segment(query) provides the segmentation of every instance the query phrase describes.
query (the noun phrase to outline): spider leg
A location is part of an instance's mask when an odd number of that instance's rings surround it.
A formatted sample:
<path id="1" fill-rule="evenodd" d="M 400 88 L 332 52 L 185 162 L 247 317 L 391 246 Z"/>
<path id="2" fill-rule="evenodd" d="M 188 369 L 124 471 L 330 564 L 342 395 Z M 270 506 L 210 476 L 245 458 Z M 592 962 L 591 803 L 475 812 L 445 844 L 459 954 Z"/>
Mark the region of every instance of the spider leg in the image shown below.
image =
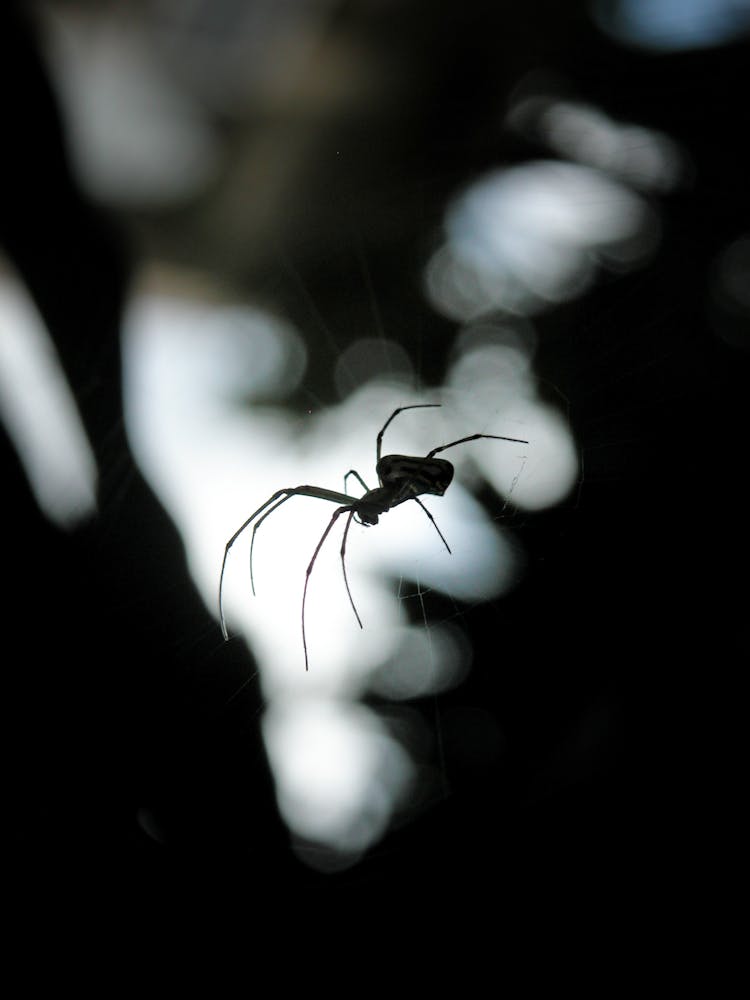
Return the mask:
<path id="1" fill-rule="evenodd" d="M 443 404 L 413 404 L 401 407 L 395 410 L 384 424 L 377 437 L 376 446 L 376 462 L 379 462 L 381 457 L 382 441 L 384 433 L 387 428 L 395 417 L 404 411 L 419 408 L 428 408 L 439 407 Z"/>
<path id="2" fill-rule="evenodd" d="M 223 608 L 223 584 L 226 566 L 230 550 L 235 542 L 257 516 L 262 515 L 260 523 L 274 510 L 293 496 L 297 495 L 326 500 L 335 503 L 347 503 L 350 498 L 342 493 L 308 485 L 304 485 L 294 488 L 287 488 L 279 490 L 275 493 L 243 522 L 226 543 L 221 568 L 219 584 L 219 612 L 221 628 L 224 639 L 228 640 L 228 633 Z M 251 582 L 252 580 L 252 560 L 251 562 Z M 251 546 L 251 561 L 252 559 L 252 544 Z"/>
<path id="3" fill-rule="evenodd" d="M 423 510 L 430 520 L 446 548 L 449 554 L 452 554 L 450 547 L 438 526 L 434 518 L 430 512 L 417 496 L 410 498 L 416 501 Z"/>
<path id="4" fill-rule="evenodd" d="M 253 528 L 249 556 L 249 565 L 251 585 L 253 596 L 256 594 L 254 583 L 253 564 L 253 555 L 256 532 L 265 519 L 279 507 L 294 495 L 293 493 L 284 497 L 268 509 L 256 523 Z"/>
<path id="5" fill-rule="evenodd" d="M 356 470 L 352 469 L 344 475 L 344 493 L 348 495 L 347 485 L 347 481 L 350 476 L 354 476 L 363 488 L 366 494 L 370 492 L 369 488 L 361 476 Z M 366 524 L 357 515 L 356 519 L 359 524 Z"/>
<path id="6" fill-rule="evenodd" d="M 345 584 L 351 605 L 358 623 L 361 629 L 363 628 L 362 622 L 355 605 L 350 589 L 346 569 L 345 558 L 347 539 L 352 520 L 356 512 L 355 510 L 351 510 L 343 535 L 340 553 Z"/>
<path id="7" fill-rule="evenodd" d="M 347 481 L 350 476 L 354 476 L 358 481 L 363 488 L 365 493 L 370 492 L 369 488 L 360 475 L 356 470 L 352 469 L 345 474 L 344 479 L 344 493 L 347 493 Z"/>
<path id="8" fill-rule="evenodd" d="M 305 615 L 306 598 L 310 576 L 319 552 L 339 516 L 343 513 L 348 511 L 351 512 L 348 524 L 351 523 L 351 516 L 354 512 L 351 505 L 345 505 L 337 509 L 333 514 L 325 530 L 316 547 L 310 562 L 306 570 L 306 575 L 303 594 L 301 614 L 302 636 L 305 660 L 305 669 L 309 671 L 309 662 L 306 638 Z"/>
<path id="9" fill-rule="evenodd" d="M 495 439 L 518 443 L 528 444 L 529 442 L 526 440 L 494 435 L 477 433 L 454 441 L 442 446 L 436 448 L 429 452 L 425 457 L 429 459 L 433 457 L 438 453 L 459 444 L 480 439 Z"/>
<path id="10" fill-rule="evenodd" d="M 242 524 L 229 539 L 226 544 L 221 568 L 219 584 L 219 605 L 220 621 L 223 638 L 228 640 L 228 633 L 223 608 L 223 581 L 229 552 L 235 542 L 243 532 L 258 515 L 271 505 L 278 506 L 275 502 L 279 497 L 283 497 L 282 503 L 292 495 L 294 495 L 294 491 L 288 490 L 279 490 L 251 515 Z"/>

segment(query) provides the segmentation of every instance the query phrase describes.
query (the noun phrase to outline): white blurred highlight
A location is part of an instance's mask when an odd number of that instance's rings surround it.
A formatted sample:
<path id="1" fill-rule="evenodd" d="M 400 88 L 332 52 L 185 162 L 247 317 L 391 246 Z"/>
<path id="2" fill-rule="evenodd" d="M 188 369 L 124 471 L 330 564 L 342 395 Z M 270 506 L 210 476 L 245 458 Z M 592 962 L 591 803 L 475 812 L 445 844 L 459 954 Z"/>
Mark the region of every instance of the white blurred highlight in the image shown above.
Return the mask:
<path id="1" fill-rule="evenodd" d="M 275 778 L 279 808 L 289 827 L 299 835 L 334 847 L 344 853 L 360 853 L 382 836 L 390 821 L 395 807 L 402 801 L 414 779 L 414 767 L 405 751 L 371 711 L 352 702 L 303 698 L 272 703 L 263 720 L 264 739 Z"/>
<path id="2" fill-rule="evenodd" d="M 346 594 L 339 551 L 345 520 L 342 516 L 318 555 L 309 585 L 306 617 L 310 670 L 305 673 L 301 631 L 301 603 L 306 567 L 337 505 L 316 498 L 294 496 L 269 516 L 257 533 L 254 552 L 255 597 L 251 592 L 248 560 L 252 526 L 230 550 L 225 580 L 225 608 L 231 632 L 247 639 L 257 660 L 268 708 L 263 729 L 283 814 L 293 832 L 344 852 L 362 850 L 381 835 L 413 779 L 406 751 L 386 733 L 376 715 L 357 700 L 370 690 L 399 699 L 428 695 L 460 682 L 472 656 L 458 629 L 425 621 L 420 592 L 431 587 L 468 602 L 494 598 L 512 585 L 520 570 L 518 550 L 461 483 L 462 476 L 485 474 L 501 494 L 534 508 L 564 495 L 573 473 L 546 453 L 553 441 L 563 455 L 573 452 L 567 431 L 533 393 L 528 356 L 519 348 L 493 392 L 494 367 L 467 390 L 471 354 L 460 353 L 447 388 L 424 396 L 393 384 L 370 382 L 333 409 L 294 417 L 281 403 L 303 375 L 304 353 L 298 334 L 285 323 L 256 310 L 206 299 L 192 301 L 162 291 L 141 292 L 129 306 L 125 327 L 127 425 L 139 463 L 181 530 L 193 575 L 209 609 L 216 615 L 220 566 L 226 541 L 254 510 L 280 489 L 307 484 L 342 491 L 344 473 L 354 467 L 373 489 L 377 432 L 396 407 L 419 402 L 443 402 L 443 408 L 404 412 L 386 430 L 383 453 L 422 454 L 439 445 L 476 432 L 528 438 L 530 445 L 476 440 L 445 454 L 457 467 L 457 477 L 444 497 L 424 497 L 453 551 L 447 553 L 432 524 L 416 504 L 406 503 L 383 515 L 376 527 L 352 523 L 346 552 L 349 583 L 365 628 L 359 629 Z M 525 487 L 526 467 L 534 468 L 535 486 Z"/>
<path id="3" fill-rule="evenodd" d="M 403 700 L 433 695 L 457 685 L 467 674 L 473 658 L 471 644 L 463 632 L 448 623 L 422 629 L 402 629 L 402 641 L 398 654 L 374 675 L 371 688 L 377 695 L 394 700 Z M 419 601 L 419 584 L 412 597 Z"/>
<path id="4" fill-rule="evenodd" d="M 464 423 L 478 425 L 491 412 L 495 413 L 509 435 L 514 437 L 513 428 L 521 428 L 533 446 L 527 450 L 521 475 L 511 452 L 504 451 L 496 442 L 481 440 L 472 445 L 471 459 L 480 469 L 483 476 L 500 495 L 510 495 L 514 504 L 525 509 L 538 510 L 559 503 L 570 491 L 579 476 L 579 463 L 575 443 L 566 420 L 559 411 L 539 398 L 531 364 L 533 346 L 528 337 L 516 336 L 510 323 L 484 321 L 467 329 L 459 339 L 459 354 L 449 373 L 448 384 L 453 391 Z"/>
<path id="5" fill-rule="evenodd" d="M 364 337 L 356 340 L 342 350 L 335 365 L 334 378 L 337 391 L 341 398 L 348 396 L 356 389 L 370 381 L 379 377 L 394 381 L 398 380 L 411 385 L 415 380 L 412 362 L 403 346 L 397 342 L 383 337 Z"/>
<path id="6" fill-rule="evenodd" d="M 48 518 L 62 528 L 71 528 L 95 513 L 97 475 L 94 456 L 56 351 L 42 320 L 24 288 L 0 262 L 0 416 L 17 451 L 38 504 Z"/>
<path id="7" fill-rule="evenodd" d="M 41 2 L 37 4 L 48 63 L 59 96 L 69 139 L 69 150 L 80 182 L 93 197 L 107 203 L 129 208 L 178 203 L 202 190 L 215 175 L 220 162 L 219 147 L 204 117 L 164 70 L 164 61 L 141 19 L 125 5 L 106 4 L 100 9 Z"/>
<path id="8" fill-rule="evenodd" d="M 595 106 L 580 102 L 562 100 L 548 95 L 538 94 L 522 98 L 516 102 L 508 116 L 508 124 L 520 131 L 546 143 L 555 152 L 620 178 L 642 189 L 664 191 L 672 189 L 685 174 L 685 160 L 676 143 L 664 133 L 637 124 L 617 122 Z"/>
<path id="9" fill-rule="evenodd" d="M 593 281 L 598 264 L 622 269 L 636 265 L 652 249 L 656 236 L 656 219 L 645 201 L 620 183 L 593 168 L 559 161 L 539 161 L 487 174 L 459 196 L 446 214 L 446 241 L 429 262 L 426 273 L 427 294 L 437 309 L 453 318 L 469 319 L 499 308 L 517 314 L 531 314 L 581 294 Z"/>

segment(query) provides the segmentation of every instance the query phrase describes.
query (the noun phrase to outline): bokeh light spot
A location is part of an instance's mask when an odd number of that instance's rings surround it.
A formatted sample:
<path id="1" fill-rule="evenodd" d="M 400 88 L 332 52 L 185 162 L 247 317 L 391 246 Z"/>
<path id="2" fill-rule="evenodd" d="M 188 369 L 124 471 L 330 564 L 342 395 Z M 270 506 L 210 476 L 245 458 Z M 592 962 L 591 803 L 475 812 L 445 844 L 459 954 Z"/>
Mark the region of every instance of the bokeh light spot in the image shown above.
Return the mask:
<path id="1" fill-rule="evenodd" d="M 620 41 L 643 48 L 665 51 L 711 47 L 728 42 L 750 31 L 750 2 L 746 0 L 594 0 L 591 7 L 595 19 L 602 29 Z"/>
<path id="2" fill-rule="evenodd" d="M 38 504 L 48 518 L 60 527 L 71 528 L 92 515 L 96 508 L 97 469 L 92 449 L 54 345 L 33 302 L 14 274 L 0 262 L 0 416 L 17 451 Z"/>
<path id="3" fill-rule="evenodd" d="M 656 220 L 645 201 L 618 181 L 591 167 L 555 161 L 539 161 L 489 173 L 457 197 L 446 216 L 446 241 L 427 265 L 425 278 L 428 296 L 436 309 L 453 318 L 469 319 L 497 309 L 529 315 L 581 294 L 593 282 L 597 265 L 635 266 L 653 247 Z"/>

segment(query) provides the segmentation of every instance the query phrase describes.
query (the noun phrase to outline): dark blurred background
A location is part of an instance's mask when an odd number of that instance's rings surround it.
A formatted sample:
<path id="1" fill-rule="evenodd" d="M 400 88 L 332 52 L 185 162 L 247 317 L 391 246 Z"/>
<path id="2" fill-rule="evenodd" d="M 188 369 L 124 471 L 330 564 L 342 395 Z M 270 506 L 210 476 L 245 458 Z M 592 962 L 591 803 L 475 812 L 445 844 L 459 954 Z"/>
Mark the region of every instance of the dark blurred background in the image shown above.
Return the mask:
<path id="1" fill-rule="evenodd" d="M 748 154 L 746 150 L 748 45 L 742 6 L 725 34 L 680 36 L 677 27 L 646 44 L 602 27 L 619 5 L 555 2 L 428 4 L 417 0 L 377 3 L 328 4 L 317 37 L 321 62 L 292 97 L 282 88 L 287 39 L 270 31 L 273 7 L 264 6 L 270 38 L 250 59 L 269 61 L 277 73 L 241 115 L 206 90 L 198 94 L 227 155 L 209 185 L 173 204 L 127 205 L 85 192 L 72 168 L 60 107 L 29 5 L 7 3 L 0 14 L 0 74 L 5 138 L 0 177 L 0 244 L 33 297 L 57 346 L 100 466 L 100 515 L 75 531 L 60 531 L 39 513 L 13 445 L 3 437 L 6 557 L 5 637 L 6 793 L 13 847 L 6 863 L 19 905 L 64 914 L 74 896 L 168 906 L 204 892 L 238 900 L 310 892 L 316 901 L 341 893 L 365 902 L 378 890 L 450 900 L 556 899 L 564 909 L 585 898 L 614 906 L 688 903 L 722 877 L 722 844 L 732 827 L 739 751 L 739 680 L 746 662 L 744 459 L 750 334 Z M 355 865 L 324 874 L 298 861 L 276 809 L 258 726 L 262 703 L 250 660 L 238 644 L 226 644 L 189 580 L 178 533 L 134 465 L 123 431 L 118 331 L 132 273 L 144 254 L 209 270 L 245 288 L 309 330 L 312 308 L 336 330 L 372 325 L 372 297 L 361 271 L 363 248 L 383 325 L 418 361 L 425 384 L 441 380 L 456 323 L 435 314 L 420 291 L 418 276 L 436 245 L 447 202 L 486 170 L 551 154 L 532 134 L 503 125 L 517 87 L 540 76 L 559 92 L 671 137 L 684 154 L 683 177 L 668 192 L 648 194 L 659 216 L 659 243 L 645 263 L 627 273 L 606 272 L 583 294 L 535 316 L 539 345 L 534 371 L 563 400 L 584 464 L 577 489 L 557 508 L 513 519 L 528 561 L 524 578 L 501 602 L 470 608 L 465 618 L 477 651 L 471 675 L 453 690 L 408 706 L 423 719 L 440 776 L 427 801 Z M 295 406 L 333 403 L 332 359 L 323 338 L 308 342 L 309 368 Z M 169 5 L 142 4 L 146 31 L 167 31 Z M 221 34 L 220 5 L 191 31 Z M 437 617 L 451 610 L 432 592 L 428 610 Z"/>

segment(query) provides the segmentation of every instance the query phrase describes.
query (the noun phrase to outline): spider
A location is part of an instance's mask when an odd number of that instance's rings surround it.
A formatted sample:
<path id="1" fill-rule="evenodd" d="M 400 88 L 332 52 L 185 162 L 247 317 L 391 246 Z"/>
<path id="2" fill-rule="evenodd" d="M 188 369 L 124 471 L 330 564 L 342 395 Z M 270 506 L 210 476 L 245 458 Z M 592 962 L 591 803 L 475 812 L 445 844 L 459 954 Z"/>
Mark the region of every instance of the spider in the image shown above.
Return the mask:
<path id="1" fill-rule="evenodd" d="M 443 495 L 453 479 L 454 467 L 449 461 L 433 457 L 438 453 L 460 444 L 484 438 L 527 444 L 527 440 L 477 433 L 435 448 L 423 457 L 396 455 L 381 456 L 382 440 L 386 430 L 396 416 L 405 411 L 420 408 L 440 407 L 439 403 L 405 405 L 394 410 L 376 437 L 376 472 L 380 486 L 370 490 L 358 472 L 352 468 L 344 477 L 344 490 L 350 476 L 356 478 L 366 493 L 359 498 L 352 498 L 349 494 L 309 485 L 278 490 L 245 520 L 226 543 L 219 581 L 219 613 L 223 638 L 229 639 L 223 608 L 223 581 L 229 552 L 235 542 L 254 520 L 259 517 L 253 528 L 250 550 L 250 575 L 252 591 L 255 595 L 252 558 L 256 533 L 265 519 L 294 495 L 324 500 L 340 505 L 332 515 L 315 549 L 307 567 L 302 600 L 301 619 L 305 669 L 310 669 L 305 625 L 305 608 L 309 580 L 319 553 L 334 525 L 342 514 L 348 514 L 340 551 L 344 581 L 349 599 L 359 626 L 363 626 L 351 593 L 347 576 L 345 558 L 348 534 L 353 519 L 366 526 L 378 525 L 379 516 L 405 501 L 414 500 L 426 514 L 450 554 L 451 549 L 431 514 L 418 497 L 426 494 Z"/>

